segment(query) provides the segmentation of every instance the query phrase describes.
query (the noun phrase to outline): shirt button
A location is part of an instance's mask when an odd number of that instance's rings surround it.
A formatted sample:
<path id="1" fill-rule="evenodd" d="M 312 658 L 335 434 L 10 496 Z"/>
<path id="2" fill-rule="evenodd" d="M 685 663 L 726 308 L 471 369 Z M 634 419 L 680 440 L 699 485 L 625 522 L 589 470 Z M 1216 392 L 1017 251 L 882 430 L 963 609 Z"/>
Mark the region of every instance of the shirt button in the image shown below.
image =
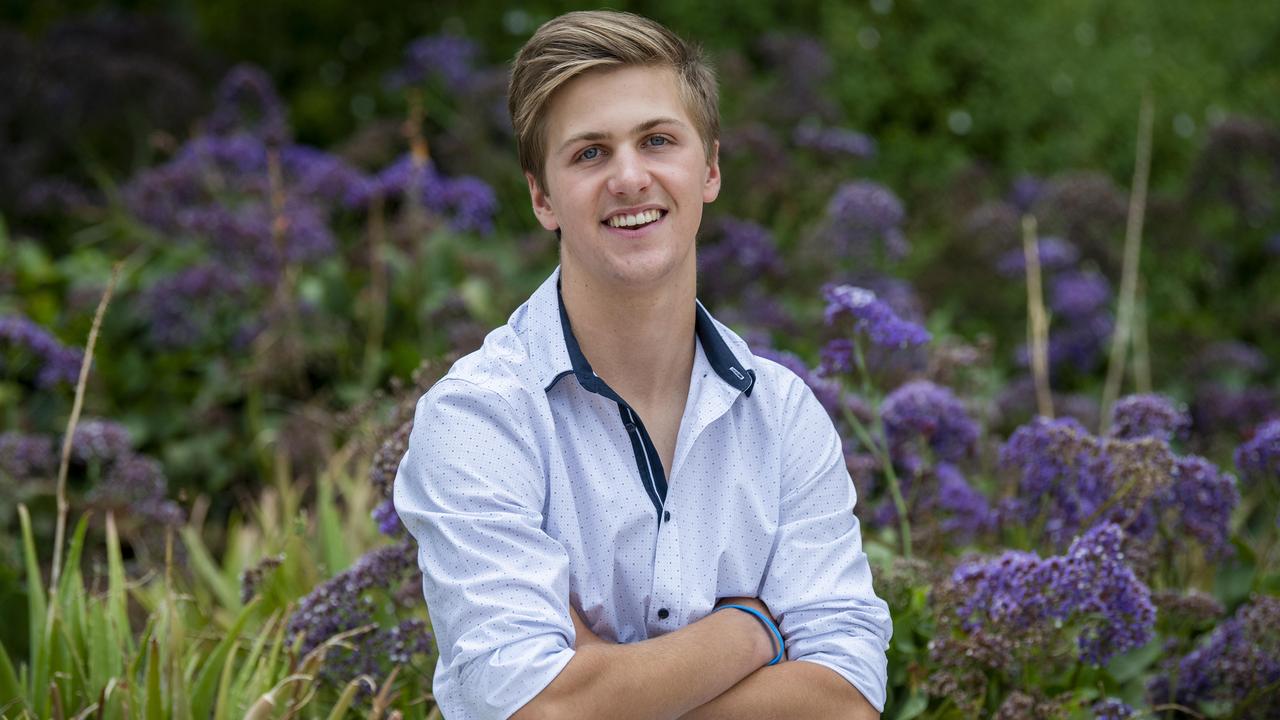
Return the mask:
<path id="1" fill-rule="evenodd" d="M 664 511 L 664 521 L 670 521 L 671 519 L 671 513 L 668 511 Z"/>
<path id="2" fill-rule="evenodd" d="M 658 618 L 665 620 L 669 615 L 669 611 L 665 608 L 660 608 L 657 614 Z"/>

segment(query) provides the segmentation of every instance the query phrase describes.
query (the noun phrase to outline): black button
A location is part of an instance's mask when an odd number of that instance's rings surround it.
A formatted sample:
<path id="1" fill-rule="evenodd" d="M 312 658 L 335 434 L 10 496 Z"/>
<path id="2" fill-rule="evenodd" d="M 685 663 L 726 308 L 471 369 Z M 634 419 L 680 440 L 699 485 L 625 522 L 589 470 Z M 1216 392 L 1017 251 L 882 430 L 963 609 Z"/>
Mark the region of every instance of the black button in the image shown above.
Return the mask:
<path id="1" fill-rule="evenodd" d="M 668 511 L 664 511 L 664 521 L 670 521 L 671 517 L 671 513 Z"/>
<path id="2" fill-rule="evenodd" d="M 669 615 L 669 611 L 665 608 L 661 608 L 657 614 L 659 619 L 666 619 Z"/>

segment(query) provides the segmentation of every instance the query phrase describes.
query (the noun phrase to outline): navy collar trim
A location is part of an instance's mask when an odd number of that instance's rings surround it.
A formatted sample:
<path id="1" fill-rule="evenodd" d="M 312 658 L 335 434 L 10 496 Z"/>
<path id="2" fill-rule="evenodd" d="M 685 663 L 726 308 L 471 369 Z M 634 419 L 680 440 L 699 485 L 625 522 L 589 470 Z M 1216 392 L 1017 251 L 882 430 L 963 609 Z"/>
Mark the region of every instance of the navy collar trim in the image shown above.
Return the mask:
<path id="1" fill-rule="evenodd" d="M 746 368 L 733 353 L 723 339 L 710 315 L 700 303 L 696 303 L 695 331 L 708 361 L 718 376 L 725 382 L 749 397 L 754 386 L 756 377 L 754 370 Z M 557 301 L 565 343 L 572 368 L 556 375 L 545 388 L 548 392 L 560 379 L 571 373 L 575 375 L 580 385 L 585 389 L 622 403 L 624 402 L 603 380 L 596 375 L 582 351 L 574 333 L 564 303 L 558 280 L 556 285 Z"/>

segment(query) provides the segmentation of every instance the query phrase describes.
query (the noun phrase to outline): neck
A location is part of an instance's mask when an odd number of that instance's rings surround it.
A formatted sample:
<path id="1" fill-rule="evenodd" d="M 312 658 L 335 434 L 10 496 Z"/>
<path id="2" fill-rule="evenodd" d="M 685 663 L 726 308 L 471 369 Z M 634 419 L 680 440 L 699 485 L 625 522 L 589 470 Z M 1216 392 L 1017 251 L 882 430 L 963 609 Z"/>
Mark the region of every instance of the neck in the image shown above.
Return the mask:
<path id="1" fill-rule="evenodd" d="M 561 267 L 561 293 L 576 339 L 594 371 L 631 404 L 645 406 L 675 396 L 682 398 L 687 394 L 694 356 L 696 276 L 695 267 L 691 265 L 675 278 L 652 288 L 641 289 L 606 286 L 586 274 Z"/>

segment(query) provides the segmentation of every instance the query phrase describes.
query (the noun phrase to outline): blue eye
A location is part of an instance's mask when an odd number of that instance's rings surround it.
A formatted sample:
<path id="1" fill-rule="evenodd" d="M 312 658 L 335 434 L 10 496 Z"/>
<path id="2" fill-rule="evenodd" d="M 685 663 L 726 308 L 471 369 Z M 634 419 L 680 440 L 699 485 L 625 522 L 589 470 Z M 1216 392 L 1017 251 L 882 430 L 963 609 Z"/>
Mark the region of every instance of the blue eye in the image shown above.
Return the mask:
<path id="1" fill-rule="evenodd" d="M 654 136 L 649 139 L 649 144 L 651 145 L 662 146 L 668 144 L 668 138 L 658 135 L 660 136 Z"/>
<path id="2" fill-rule="evenodd" d="M 591 160 L 596 158 L 599 154 L 599 148 L 595 147 L 589 147 L 580 153 L 579 158 L 585 160 Z"/>

